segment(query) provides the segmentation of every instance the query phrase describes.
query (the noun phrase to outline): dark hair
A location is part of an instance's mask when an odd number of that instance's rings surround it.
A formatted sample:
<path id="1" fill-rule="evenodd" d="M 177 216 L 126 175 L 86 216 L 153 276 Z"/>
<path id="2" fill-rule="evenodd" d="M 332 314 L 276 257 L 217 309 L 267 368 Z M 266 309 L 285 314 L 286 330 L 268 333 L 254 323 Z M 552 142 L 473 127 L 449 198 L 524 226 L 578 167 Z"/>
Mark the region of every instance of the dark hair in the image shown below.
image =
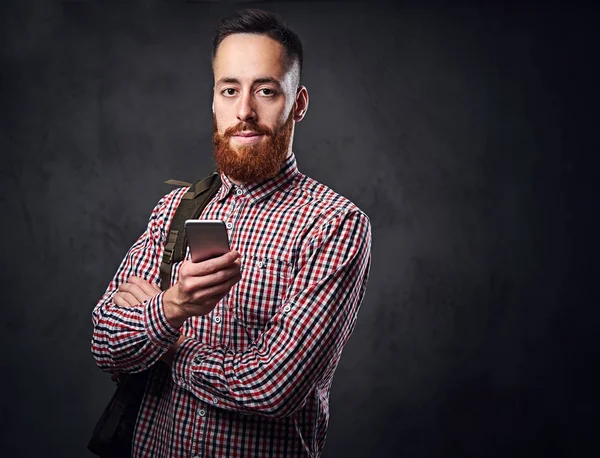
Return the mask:
<path id="1" fill-rule="evenodd" d="M 292 30 L 285 25 L 275 14 L 265 11 L 257 9 L 245 9 L 237 12 L 232 16 L 222 18 L 218 25 L 216 35 L 213 40 L 212 56 L 211 60 L 213 63 L 218 48 L 221 43 L 227 36 L 238 33 L 248 33 L 261 35 L 265 35 L 275 40 L 284 46 L 288 59 L 288 64 L 291 64 L 296 58 L 299 64 L 299 72 L 301 75 L 303 63 L 303 49 L 299 36 Z"/>

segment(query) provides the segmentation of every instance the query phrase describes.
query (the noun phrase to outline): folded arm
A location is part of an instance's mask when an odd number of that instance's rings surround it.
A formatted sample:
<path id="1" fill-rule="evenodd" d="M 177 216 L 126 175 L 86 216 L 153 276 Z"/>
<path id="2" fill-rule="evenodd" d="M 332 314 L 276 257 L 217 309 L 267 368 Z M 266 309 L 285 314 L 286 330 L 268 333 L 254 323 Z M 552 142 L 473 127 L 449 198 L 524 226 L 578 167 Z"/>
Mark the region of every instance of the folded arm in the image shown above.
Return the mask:
<path id="1" fill-rule="evenodd" d="M 178 342 L 171 367 L 174 382 L 204 401 L 228 410 L 274 417 L 284 417 L 293 413 L 303 405 L 308 394 L 322 381 L 330 379 L 338 363 L 343 348 L 354 328 L 358 310 L 364 294 L 370 266 L 371 231 L 369 222 L 365 214 L 356 211 L 338 215 L 323 226 L 301 253 L 300 269 L 292 284 L 288 298 L 270 320 L 259 338 L 245 350 L 234 352 L 219 346 L 210 346 L 192 338 L 184 338 Z"/>
<path id="2" fill-rule="evenodd" d="M 170 220 L 181 198 L 182 190 L 176 190 L 161 199 L 153 211 L 145 231 L 132 246 L 121 263 L 106 291 L 94 309 L 92 315 L 93 324 L 92 353 L 99 367 L 108 372 L 117 372 L 132 373 L 141 371 L 155 364 L 161 357 L 178 339 L 180 331 L 169 324 L 161 313 L 163 292 L 157 293 L 149 299 L 137 304 L 124 303 L 115 298 L 120 288 L 133 276 L 140 277 L 157 288 L 160 283 L 160 258 L 162 254 L 165 237 L 165 223 Z"/>
<path id="3" fill-rule="evenodd" d="M 177 267 L 181 280 L 163 293 L 157 288 L 160 281 L 160 265 L 167 228 L 183 195 L 180 189 L 164 197 L 154 209 L 147 228 L 126 255 L 104 295 L 93 312 L 94 331 L 92 342 L 92 352 L 99 367 L 110 372 L 132 373 L 141 371 L 153 365 L 160 359 L 167 361 L 172 360 L 175 344 L 180 342 L 180 329 L 188 316 L 208 314 L 241 278 L 239 253 L 232 251 L 216 258 L 198 263 L 185 261 Z M 176 318 L 164 314 L 166 304 L 178 303 Z"/>

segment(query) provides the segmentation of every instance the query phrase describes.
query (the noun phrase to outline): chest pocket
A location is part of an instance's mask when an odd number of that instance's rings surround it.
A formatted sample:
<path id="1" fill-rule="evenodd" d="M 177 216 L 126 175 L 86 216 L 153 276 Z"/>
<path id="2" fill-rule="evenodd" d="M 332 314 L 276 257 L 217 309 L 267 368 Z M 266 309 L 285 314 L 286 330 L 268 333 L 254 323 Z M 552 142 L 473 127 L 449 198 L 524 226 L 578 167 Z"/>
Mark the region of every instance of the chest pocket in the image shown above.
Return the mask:
<path id="1" fill-rule="evenodd" d="M 245 256 L 242 260 L 242 278 L 233 289 L 233 303 L 230 304 L 236 319 L 241 325 L 251 330 L 259 331 L 263 329 L 269 320 L 281 306 L 285 298 L 291 272 L 291 265 L 280 259 L 251 256 Z"/>

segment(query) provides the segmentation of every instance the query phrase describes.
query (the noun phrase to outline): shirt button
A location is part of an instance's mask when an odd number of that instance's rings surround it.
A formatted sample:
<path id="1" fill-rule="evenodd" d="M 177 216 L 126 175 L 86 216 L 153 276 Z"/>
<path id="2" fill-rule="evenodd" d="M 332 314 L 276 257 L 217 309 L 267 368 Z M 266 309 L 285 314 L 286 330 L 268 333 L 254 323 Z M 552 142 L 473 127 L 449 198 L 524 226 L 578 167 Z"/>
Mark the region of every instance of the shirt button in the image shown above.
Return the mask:
<path id="1" fill-rule="evenodd" d="M 202 357 L 198 356 L 196 356 L 193 361 L 195 363 L 193 364 L 200 365 L 202 363 L 203 359 Z"/>
<path id="2" fill-rule="evenodd" d="M 235 193 L 239 196 L 243 194 L 243 191 L 242 190 L 238 188 Z"/>
<path id="3" fill-rule="evenodd" d="M 263 268 L 264 266 L 264 264 L 261 260 L 258 264 L 259 269 L 260 268 Z"/>
<path id="4" fill-rule="evenodd" d="M 218 404 L 218 398 L 214 397 L 213 397 L 212 401 L 214 404 Z"/>
<path id="5" fill-rule="evenodd" d="M 218 324 L 221 322 L 221 317 L 218 315 L 214 317 L 214 322 Z"/>
<path id="6" fill-rule="evenodd" d="M 206 411 L 202 409 L 199 411 L 199 415 L 202 417 L 204 417 L 206 415 Z"/>
<path id="7" fill-rule="evenodd" d="M 230 230 L 233 228 L 233 224 L 231 222 L 227 222 L 226 224 L 226 228 Z"/>
<path id="8" fill-rule="evenodd" d="M 286 305 L 283 309 L 284 312 L 287 313 L 291 310 L 291 306 L 290 305 Z"/>

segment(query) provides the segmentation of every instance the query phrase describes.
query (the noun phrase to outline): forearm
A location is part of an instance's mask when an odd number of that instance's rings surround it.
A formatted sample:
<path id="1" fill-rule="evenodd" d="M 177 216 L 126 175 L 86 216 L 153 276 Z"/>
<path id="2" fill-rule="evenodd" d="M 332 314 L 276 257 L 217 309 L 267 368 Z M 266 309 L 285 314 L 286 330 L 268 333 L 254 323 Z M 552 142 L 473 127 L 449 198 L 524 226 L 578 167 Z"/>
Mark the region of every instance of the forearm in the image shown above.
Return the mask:
<path id="1" fill-rule="evenodd" d="M 115 305 L 110 299 L 101 300 L 93 312 L 94 328 L 92 342 L 92 353 L 99 367 L 107 372 L 117 372 L 132 373 L 144 370 L 156 363 L 161 357 L 177 340 L 180 334 L 179 329 L 172 326 L 164 319 L 164 314 L 160 311 L 163 306 L 161 293 L 149 300 L 133 307 L 123 307 Z"/>
<path id="2" fill-rule="evenodd" d="M 180 343 L 174 355 L 172 366 L 172 377 L 175 384 L 188 391 L 201 400 L 216 407 L 245 414 L 258 415 L 281 419 L 291 414 L 301 407 L 309 390 L 303 390 L 302 380 L 293 381 L 294 375 L 257 356 L 258 352 L 255 348 L 243 353 L 231 353 L 220 347 L 211 347 L 191 338 L 185 338 Z"/>
<path id="3" fill-rule="evenodd" d="M 184 188 L 172 192 L 162 198 L 152 212 L 146 229 L 128 251 L 102 297 L 94 309 L 92 315 L 93 326 L 92 353 L 99 367 L 106 371 L 117 372 L 136 372 L 141 371 L 154 364 L 178 338 L 179 330 L 160 320 L 161 314 L 157 312 L 162 306 L 162 293 L 140 303 L 129 306 L 116 305 L 114 299 L 121 286 L 127 283 L 132 276 L 136 276 L 157 288 L 160 282 L 160 267 L 165 239 L 163 228 L 167 226 L 184 192 Z"/>
<path id="4" fill-rule="evenodd" d="M 363 296 L 369 260 L 362 259 L 352 267 L 355 273 L 353 287 L 339 288 L 334 296 L 317 294 L 317 290 L 324 290 L 320 284 L 315 284 L 307 291 L 282 306 L 278 313 L 272 317 L 266 331 L 249 347 L 243 351 L 233 352 L 219 346 L 210 346 L 195 339 L 187 338 L 181 341 L 175 353 L 172 366 L 172 375 L 174 383 L 187 390 L 203 401 L 221 408 L 242 413 L 281 418 L 291 415 L 303 406 L 307 397 L 320 382 L 332 376 L 341 356 L 342 349 L 353 330 L 359 306 Z"/>
<path id="5" fill-rule="evenodd" d="M 172 373 L 174 383 L 187 390 L 203 401 L 218 407 L 243 413 L 280 418 L 288 416 L 302 407 L 308 396 L 318 385 L 329 381 L 338 363 L 343 348 L 354 328 L 359 307 L 364 295 L 370 264 L 370 227 L 366 218 L 353 217 L 326 226 L 311 246 L 290 289 L 288 298 L 271 318 L 263 331 L 251 345 L 242 351 L 234 352 L 223 346 L 212 346 L 191 338 L 183 339 L 174 354 Z"/>

